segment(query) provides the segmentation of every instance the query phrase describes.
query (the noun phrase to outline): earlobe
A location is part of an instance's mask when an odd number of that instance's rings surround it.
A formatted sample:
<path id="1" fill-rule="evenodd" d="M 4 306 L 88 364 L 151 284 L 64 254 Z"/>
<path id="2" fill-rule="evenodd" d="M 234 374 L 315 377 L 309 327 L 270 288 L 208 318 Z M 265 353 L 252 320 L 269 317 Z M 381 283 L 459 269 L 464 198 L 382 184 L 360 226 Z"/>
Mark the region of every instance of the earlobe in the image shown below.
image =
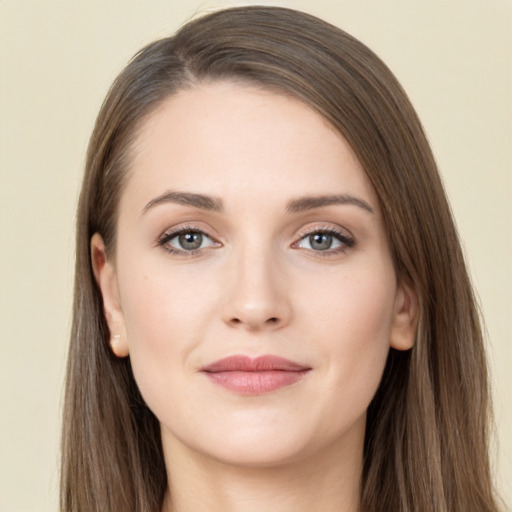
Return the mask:
<path id="1" fill-rule="evenodd" d="M 109 343 L 112 353 L 119 358 L 123 358 L 129 356 L 129 350 L 126 338 L 122 339 L 120 334 L 111 334 L 111 338 Z"/>
<path id="2" fill-rule="evenodd" d="M 419 301 L 417 292 L 411 285 L 401 282 L 398 286 L 395 299 L 393 323 L 391 328 L 390 345 L 394 349 L 403 351 L 411 349 L 415 343 L 419 314 Z"/>
<path id="3" fill-rule="evenodd" d="M 109 261 L 106 252 L 105 245 L 101 236 L 97 232 L 92 236 L 90 245 L 92 266 L 94 275 L 102 296 L 104 313 L 110 332 L 110 337 L 109 344 L 113 353 L 120 358 L 128 356 L 129 350 L 125 326 L 124 317 L 119 298 L 119 293 L 117 281 L 117 277 L 114 265 Z"/>

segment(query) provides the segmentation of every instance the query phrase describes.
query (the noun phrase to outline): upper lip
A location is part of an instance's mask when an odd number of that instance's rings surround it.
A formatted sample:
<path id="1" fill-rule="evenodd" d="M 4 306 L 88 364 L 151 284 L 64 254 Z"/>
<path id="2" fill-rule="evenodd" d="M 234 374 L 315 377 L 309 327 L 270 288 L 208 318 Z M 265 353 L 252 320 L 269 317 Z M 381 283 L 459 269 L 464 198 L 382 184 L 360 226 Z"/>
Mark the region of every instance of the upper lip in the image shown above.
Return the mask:
<path id="1" fill-rule="evenodd" d="M 233 355 L 218 360 L 202 368 L 201 371 L 205 372 L 214 373 L 237 371 L 247 372 L 282 371 L 302 371 L 311 369 L 311 368 L 284 358 L 272 355 L 265 355 L 254 358 L 244 355 Z"/>

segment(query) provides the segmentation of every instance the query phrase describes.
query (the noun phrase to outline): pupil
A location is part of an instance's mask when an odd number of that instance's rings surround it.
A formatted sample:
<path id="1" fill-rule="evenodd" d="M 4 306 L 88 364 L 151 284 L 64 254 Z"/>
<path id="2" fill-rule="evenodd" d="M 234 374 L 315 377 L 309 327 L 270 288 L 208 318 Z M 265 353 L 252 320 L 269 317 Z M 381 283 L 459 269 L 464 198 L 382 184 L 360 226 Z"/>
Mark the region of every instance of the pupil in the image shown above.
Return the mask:
<path id="1" fill-rule="evenodd" d="M 328 234 L 321 234 L 317 233 L 309 237 L 310 245 L 313 249 L 320 250 L 320 251 L 329 249 L 332 244 L 332 236 Z"/>
<path id="2" fill-rule="evenodd" d="M 183 233 L 179 235 L 179 242 L 182 248 L 192 250 L 200 248 L 202 241 L 202 234 L 195 232 L 186 232 L 188 233 Z"/>

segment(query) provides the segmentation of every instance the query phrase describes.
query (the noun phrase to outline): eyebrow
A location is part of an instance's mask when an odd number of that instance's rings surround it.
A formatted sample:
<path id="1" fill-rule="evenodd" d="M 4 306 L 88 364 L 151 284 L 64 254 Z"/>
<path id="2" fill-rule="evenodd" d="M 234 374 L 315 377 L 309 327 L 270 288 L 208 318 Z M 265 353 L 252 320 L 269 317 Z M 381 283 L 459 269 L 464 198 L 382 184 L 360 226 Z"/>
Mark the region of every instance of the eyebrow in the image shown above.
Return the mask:
<path id="1" fill-rule="evenodd" d="M 190 206 L 205 210 L 219 212 L 223 210 L 222 201 L 217 198 L 201 194 L 186 192 L 169 191 L 149 201 L 143 209 L 142 214 L 158 205 L 169 203 L 182 204 L 180 205 Z"/>
<path id="2" fill-rule="evenodd" d="M 372 208 L 365 200 L 346 194 L 340 194 L 336 195 L 328 195 L 306 196 L 292 200 L 286 205 L 286 213 L 296 213 L 323 207 L 333 205 L 352 205 L 357 206 L 370 213 L 375 213 Z M 142 214 L 159 205 L 169 203 L 179 204 L 193 207 L 209 211 L 223 212 L 223 204 L 221 199 L 201 194 L 187 192 L 169 191 L 149 201 L 143 209 Z"/>
<path id="3" fill-rule="evenodd" d="M 286 209 L 287 213 L 295 213 L 314 209 L 332 205 L 353 205 L 361 208 L 370 213 L 374 213 L 373 209 L 365 200 L 346 194 L 341 194 L 339 195 L 329 195 L 307 196 L 290 201 L 287 205 Z"/>

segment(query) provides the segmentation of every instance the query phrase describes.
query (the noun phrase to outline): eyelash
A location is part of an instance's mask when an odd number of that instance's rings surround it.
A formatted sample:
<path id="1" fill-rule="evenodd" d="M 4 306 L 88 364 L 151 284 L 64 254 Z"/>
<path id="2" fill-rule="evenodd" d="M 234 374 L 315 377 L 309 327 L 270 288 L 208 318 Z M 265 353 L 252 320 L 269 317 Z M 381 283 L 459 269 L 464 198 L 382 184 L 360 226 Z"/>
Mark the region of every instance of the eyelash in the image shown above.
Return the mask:
<path id="1" fill-rule="evenodd" d="M 323 258 L 337 255 L 341 253 L 344 253 L 356 246 L 356 239 L 352 236 L 346 234 L 335 228 L 326 226 L 324 227 L 315 227 L 305 231 L 301 234 L 300 239 L 292 244 L 292 247 L 299 248 L 298 244 L 305 239 L 313 235 L 329 235 L 341 243 L 340 247 L 332 249 L 320 250 L 309 250 L 314 256 Z"/>
<path id="2" fill-rule="evenodd" d="M 334 249 L 319 250 L 307 249 L 316 257 L 328 257 L 343 253 L 352 248 L 356 245 L 355 237 L 349 236 L 334 228 L 330 227 L 315 227 L 302 233 L 297 241 L 292 244 L 293 248 L 300 250 L 299 243 L 308 237 L 318 234 L 323 234 L 330 235 L 343 245 Z M 183 250 L 177 249 L 169 245 L 169 242 L 181 234 L 190 233 L 197 233 L 207 238 L 212 241 L 212 246 L 221 244 L 202 230 L 192 226 L 183 226 L 168 232 L 164 232 L 157 240 L 157 245 L 162 247 L 167 253 L 187 257 L 199 256 L 205 248 L 201 248 L 190 250 Z"/>
<path id="3" fill-rule="evenodd" d="M 157 245 L 163 248 L 167 253 L 187 257 L 192 257 L 200 255 L 200 254 L 203 249 L 188 250 L 183 250 L 177 249 L 169 245 L 170 241 L 182 234 L 189 233 L 197 233 L 207 238 L 213 242 L 212 246 L 220 243 L 218 242 L 202 230 L 191 226 L 182 226 L 169 232 L 165 232 L 157 239 Z"/>

